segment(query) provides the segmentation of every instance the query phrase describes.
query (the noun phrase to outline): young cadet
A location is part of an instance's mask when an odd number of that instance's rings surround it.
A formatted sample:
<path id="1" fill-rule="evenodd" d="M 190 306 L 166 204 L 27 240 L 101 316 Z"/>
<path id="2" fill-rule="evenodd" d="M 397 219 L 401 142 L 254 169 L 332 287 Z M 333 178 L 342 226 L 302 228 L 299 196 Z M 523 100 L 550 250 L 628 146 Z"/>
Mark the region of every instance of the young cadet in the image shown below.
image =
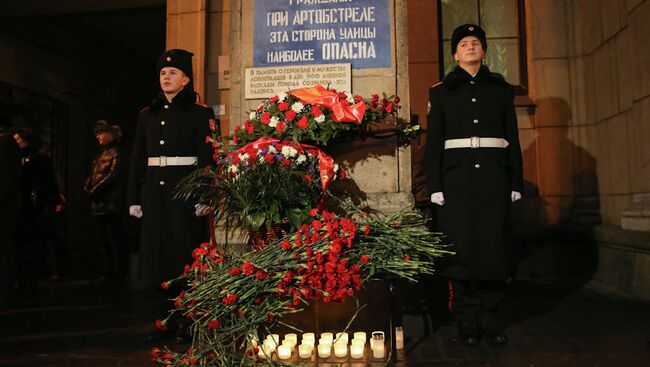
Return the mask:
<path id="1" fill-rule="evenodd" d="M 425 155 L 425 167 L 431 200 L 436 206 L 437 229 L 444 233 L 452 251 L 456 252 L 441 271 L 449 279 L 450 295 L 450 310 L 459 324 L 459 338 L 467 345 L 477 344 L 482 336 L 504 345 L 508 340 L 503 333 L 505 325 L 497 310 L 505 295 L 505 284 L 508 274 L 506 247 L 511 203 L 520 199 L 523 186 L 522 162 L 517 123 L 513 102 L 514 90 L 501 75 L 491 72 L 482 62 L 488 48 L 485 33 L 478 25 L 466 24 L 455 29 L 452 36 L 451 49 L 458 66 L 429 91 L 428 140 Z"/>

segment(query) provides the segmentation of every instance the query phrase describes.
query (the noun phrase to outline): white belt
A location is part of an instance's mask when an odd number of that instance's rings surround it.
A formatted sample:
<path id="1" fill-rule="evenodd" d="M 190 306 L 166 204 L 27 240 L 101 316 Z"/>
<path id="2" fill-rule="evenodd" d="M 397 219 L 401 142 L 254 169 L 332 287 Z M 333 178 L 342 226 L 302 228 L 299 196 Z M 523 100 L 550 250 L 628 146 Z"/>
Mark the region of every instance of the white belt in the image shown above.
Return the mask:
<path id="1" fill-rule="evenodd" d="M 505 148 L 509 145 L 508 141 L 502 138 L 480 137 L 469 137 L 471 138 L 451 139 L 445 141 L 444 149 L 467 148 Z"/>
<path id="2" fill-rule="evenodd" d="M 199 159 L 195 156 L 186 156 L 178 157 L 180 156 L 171 157 L 162 156 L 158 157 L 148 157 L 148 166 L 158 166 L 162 167 L 169 166 L 186 166 L 197 165 Z"/>

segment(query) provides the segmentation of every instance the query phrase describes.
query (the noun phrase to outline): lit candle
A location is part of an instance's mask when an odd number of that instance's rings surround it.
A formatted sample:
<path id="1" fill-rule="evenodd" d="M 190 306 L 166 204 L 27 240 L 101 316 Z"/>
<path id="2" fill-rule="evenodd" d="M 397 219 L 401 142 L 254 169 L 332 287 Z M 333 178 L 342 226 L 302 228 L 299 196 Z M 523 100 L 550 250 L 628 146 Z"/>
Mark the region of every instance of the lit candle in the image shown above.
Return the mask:
<path id="1" fill-rule="evenodd" d="M 293 351 L 297 343 L 295 341 L 291 340 L 289 340 L 285 339 L 282 344 L 288 347 Z"/>
<path id="2" fill-rule="evenodd" d="M 403 349 L 404 347 L 404 337 L 403 328 L 400 326 L 399 326 L 395 328 L 395 335 L 396 345 L 396 349 Z"/>
<path id="3" fill-rule="evenodd" d="M 319 357 L 324 358 L 326 358 L 330 356 L 331 354 L 331 344 L 324 343 L 320 343 L 318 346 L 318 353 Z"/>
<path id="4" fill-rule="evenodd" d="M 373 336 L 371 342 L 371 348 L 373 352 L 373 357 L 376 358 L 384 358 L 385 355 L 384 336 L 383 332 L 373 332 Z"/>
<path id="5" fill-rule="evenodd" d="M 358 343 L 354 343 L 354 339 L 353 342 L 350 348 L 350 353 L 351 357 L 355 359 L 359 359 L 363 357 L 364 353 L 364 344 Z"/>
<path id="6" fill-rule="evenodd" d="M 302 358 L 310 358 L 313 349 L 313 345 L 303 344 L 302 344 L 298 346 L 299 352 L 299 356 Z"/>
<path id="7" fill-rule="evenodd" d="M 381 339 L 382 344 L 384 340 L 384 332 L 382 331 L 374 331 L 371 333 L 372 337 L 370 340 L 370 345 L 371 349 L 374 349 L 373 346 L 376 341 L 378 338 Z"/>
<path id="8" fill-rule="evenodd" d="M 348 348 L 347 342 L 343 343 L 344 342 L 338 342 L 334 344 L 334 353 L 336 357 L 345 357 L 347 356 Z"/>
<path id="9" fill-rule="evenodd" d="M 281 345 L 277 347 L 278 357 L 281 359 L 289 359 L 291 356 L 291 348 L 288 347 L 290 346 L 285 345 Z"/>
<path id="10" fill-rule="evenodd" d="M 321 333 L 321 340 L 325 340 L 330 339 L 328 340 L 332 341 L 334 336 L 333 333 L 329 332 L 324 332 L 326 333 Z"/>
<path id="11" fill-rule="evenodd" d="M 276 350 L 277 344 L 274 340 L 270 339 L 266 339 L 263 346 L 265 351 L 267 352 L 267 354 L 274 352 Z"/>
<path id="12" fill-rule="evenodd" d="M 347 344 L 349 340 L 349 336 L 348 333 L 344 332 L 338 332 L 340 333 L 336 333 L 336 340 L 343 340 Z"/>
<path id="13" fill-rule="evenodd" d="M 353 335 L 353 339 L 360 339 L 365 341 L 367 339 L 367 335 L 366 332 L 355 332 Z"/>
<path id="14" fill-rule="evenodd" d="M 284 339 L 285 341 L 289 340 L 294 342 L 294 344 L 297 344 L 297 334 L 293 333 L 289 333 L 291 334 L 286 334 Z"/>
<path id="15" fill-rule="evenodd" d="M 304 344 L 306 340 L 307 341 L 311 341 L 312 346 L 314 343 L 315 345 L 315 334 L 313 333 L 304 333 L 302 336 L 302 340 Z"/>
<path id="16" fill-rule="evenodd" d="M 249 341 L 253 348 L 259 347 L 258 346 L 258 340 L 257 335 L 251 334 L 249 334 Z"/>
<path id="17" fill-rule="evenodd" d="M 271 334 L 266 337 L 266 340 L 274 340 L 276 345 L 280 343 L 280 338 L 279 334 Z"/>
<path id="18" fill-rule="evenodd" d="M 267 357 L 266 353 L 265 355 L 265 350 L 263 346 L 260 346 L 259 349 L 258 353 L 258 357 L 262 359 L 266 359 Z M 271 358 L 270 354 L 269 352 L 268 358 Z"/>

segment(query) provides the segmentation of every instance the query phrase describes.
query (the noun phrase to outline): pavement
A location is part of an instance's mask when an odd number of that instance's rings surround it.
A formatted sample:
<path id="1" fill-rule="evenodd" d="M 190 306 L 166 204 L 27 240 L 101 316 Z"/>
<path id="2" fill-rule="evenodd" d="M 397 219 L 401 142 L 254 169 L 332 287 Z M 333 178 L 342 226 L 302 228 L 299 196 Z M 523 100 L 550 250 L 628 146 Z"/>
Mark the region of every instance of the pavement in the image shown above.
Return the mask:
<path id="1" fill-rule="evenodd" d="M 508 297 L 504 306 L 510 324 L 507 333 L 510 340 L 506 346 L 498 346 L 484 340 L 476 346 L 467 346 L 455 340 L 455 329 L 445 308 L 444 284 L 434 282 L 422 282 L 417 286 L 398 284 L 398 305 L 401 312 L 405 338 L 405 348 L 398 351 L 396 366 L 413 367 L 438 366 L 569 367 L 609 367 L 650 367 L 650 302 L 599 291 L 585 281 L 545 280 L 512 280 L 508 286 Z M 133 291 L 121 286 L 103 284 L 95 280 L 41 282 L 38 294 L 32 299 L 12 298 L 0 312 L 0 366 L 23 367 L 29 366 L 106 367 L 157 366 L 150 360 L 149 352 L 153 345 L 145 342 L 145 337 L 152 329 L 152 321 L 164 314 L 164 294 L 154 291 Z M 289 360 L 313 366 L 340 367 L 383 366 L 386 362 L 366 358 L 360 360 L 330 358 L 324 361 Z"/>

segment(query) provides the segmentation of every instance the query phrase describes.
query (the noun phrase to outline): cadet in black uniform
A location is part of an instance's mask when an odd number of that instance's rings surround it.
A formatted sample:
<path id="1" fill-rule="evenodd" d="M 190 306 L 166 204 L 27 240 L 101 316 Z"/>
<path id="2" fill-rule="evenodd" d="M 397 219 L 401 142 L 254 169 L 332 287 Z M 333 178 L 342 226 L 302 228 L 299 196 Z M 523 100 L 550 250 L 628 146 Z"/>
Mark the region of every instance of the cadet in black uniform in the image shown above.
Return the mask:
<path id="1" fill-rule="evenodd" d="M 513 102 L 514 90 L 501 75 L 492 72 L 482 63 L 487 47 L 485 32 L 477 25 L 467 24 L 455 29 L 452 36 L 451 49 L 458 66 L 439 83 L 430 89 L 429 96 L 428 131 L 425 164 L 431 201 L 436 204 L 437 229 L 444 233 L 456 254 L 441 271 L 450 281 L 450 309 L 459 323 L 459 335 L 462 341 L 469 345 L 477 344 L 481 335 L 491 338 L 496 343 L 503 344 L 508 341 L 503 333 L 505 326 L 497 311 L 505 293 L 505 281 L 508 276 L 506 249 L 511 203 L 520 199 L 523 186 L 522 162 L 517 123 Z"/>

